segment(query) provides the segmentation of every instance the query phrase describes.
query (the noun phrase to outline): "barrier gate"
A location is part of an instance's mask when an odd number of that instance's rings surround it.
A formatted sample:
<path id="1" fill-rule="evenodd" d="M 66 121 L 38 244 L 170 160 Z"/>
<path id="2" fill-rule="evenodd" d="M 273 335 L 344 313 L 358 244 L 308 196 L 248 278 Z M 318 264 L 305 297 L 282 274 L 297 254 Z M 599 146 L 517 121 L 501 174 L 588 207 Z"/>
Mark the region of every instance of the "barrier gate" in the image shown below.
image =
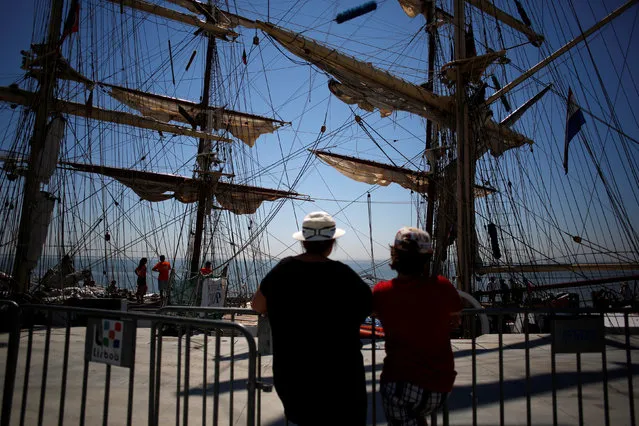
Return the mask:
<path id="1" fill-rule="evenodd" d="M 0 346 L 0 354 L 6 353 L 3 385 L 1 425 L 101 424 L 105 425 L 214 424 L 242 424 L 251 426 L 256 424 L 256 341 L 244 325 L 232 322 L 162 315 L 45 305 L 25 305 L 18 307 L 14 302 L 0 302 L 0 308 L 9 320 L 9 333 Z"/>

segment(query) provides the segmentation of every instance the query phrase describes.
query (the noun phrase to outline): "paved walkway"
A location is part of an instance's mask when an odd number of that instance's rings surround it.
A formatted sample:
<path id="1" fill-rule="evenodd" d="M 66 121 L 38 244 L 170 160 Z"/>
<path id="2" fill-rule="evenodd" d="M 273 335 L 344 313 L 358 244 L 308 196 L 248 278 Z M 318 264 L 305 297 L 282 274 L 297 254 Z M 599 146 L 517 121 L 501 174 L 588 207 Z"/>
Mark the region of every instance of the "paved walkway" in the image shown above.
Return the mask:
<path id="1" fill-rule="evenodd" d="M 65 328 L 52 328 L 45 391 L 41 392 L 44 372 L 45 329 L 34 331 L 29 384 L 25 409 L 25 425 L 35 425 L 40 417 L 43 424 L 58 424 L 62 400 L 64 424 L 79 424 L 84 365 L 84 326 L 70 329 L 68 370 L 64 396 L 62 390 Z M 163 344 L 159 424 L 202 424 L 203 412 L 208 424 L 213 424 L 213 380 L 215 373 L 213 361 L 215 338 L 207 338 L 207 382 L 204 381 L 204 336 L 195 334 L 191 339 L 189 384 L 184 383 L 184 340 L 180 343 L 176 337 L 165 337 Z M 498 335 L 484 335 L 477 339 L 476 366 L 476 385 L 477 423 L 481 425 L 500 425 L 500 399 L 503 394 L 505 425 L 526 425 L 525 343 L 523 334 L 503 335 L 503 387 L 500 387 Z M 578 409 L 578 382 L 582 383 L 583 425 L 605 425 L 602 362 L 601 354 L 582 354 L 581 359 L 581 374 L 577 374 L 577 357 L 573 354 L 556 354 L 556 382 L 559 425 L 580 425 Z M 108 425 L 126 424 L 129 389 L 129 369 L 114 366 L 109 373 L 104 364 L 90 363 L 87 384 L 86 425 L 102 424 L 106 377 L 110 375 Z M 228 424 L 231 412 L 236 424 L 245 424 L 247 361 L 246 343 L 236 338 L 234 364 L 230 362 L 231 337 L 223 337 L 221 341 L 220 386 L 219 408 L 216 412 L 221 424 Z M 550 344 L 547 335 L 530 335 L 530 387 L 532 425 L 552 425 L 552 381 Z M 623 336 L 609 336 L 606 354 L 610 425 L 631 425 L 627 362 Z M 456 339 L 453 343 L 458 375 L 449 403 L 450 425 L 473 425 L 472 353 L 470 341 Z M 135 425 L 146 425 L 148 416 L 150 329 L 138 329 L 133 390 L 132 418 Z M 285 425 L 281 404 L 273 391 L 261 394 L 261 425 Z M 18 424 L 21 415 L 26 349 L 28 335 L 25 331 L 22 336 L 11 424 Z M 370 344 L 363 346 L 368 370 L 371 411 L 369 424 L 373 424 L 372 406 L 373 386 L 373 353 Z M 8 336 L 0 334 L 0 382 L 4 383 Z M 637 384 L 639 351 L 639 336 L 632 336 L 633 381 Z M 271 356 L 263 356 L 261 373 L 265 382 L 271 382 Z M 375 419 L 377 425 L 386 425 L 379 397 L 375 392 Z M 384 353 L 382 343 L 374 353 L 377 378 Z M 638 409 L 639 391 L 635 390 L 634 405 Z M 182 358 L 177 358 L 178 347 L 182 348 Z M 39 409 L 41 397 L 44 402 L 41 413 Z M 440 414 L 438 424 L 443 424 Z M 185 405 L 188 416 L 184 417 Z"/>

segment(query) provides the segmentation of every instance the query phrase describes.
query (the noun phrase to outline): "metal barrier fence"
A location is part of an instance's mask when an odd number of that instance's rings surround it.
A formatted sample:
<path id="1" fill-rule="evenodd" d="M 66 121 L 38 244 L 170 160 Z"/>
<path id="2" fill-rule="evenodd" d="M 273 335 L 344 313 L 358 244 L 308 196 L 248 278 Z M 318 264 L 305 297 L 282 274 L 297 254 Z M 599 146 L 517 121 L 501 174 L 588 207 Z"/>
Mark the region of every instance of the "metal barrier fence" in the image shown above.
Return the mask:
<path id="1" fill-rule="evenodd" d="M 599 310 L 583 309 L 467 309 L 462 312 L 467 338 L 452 340 L 457 376 L 454 387 L 443 410 L 431 418 L 431 425 L 443 424 L 502 425 L 518 424 L 533 425 L 636 425 L 634 386 L 639 370 L 633 363 L 639 349 L 639 317 L 636 310 Z M 488 317 L 494 334 L 480 334 L 479 319 L 483 314 Z"/>
<path id="2" fill-rule="evenodd" d="M 0 355 L 6 350 L 4 377 L 1 425 L 18 424 L 22 425 L 63 424 L 149 424 L 228 424 L 255 425 L 256 375 L 256 347 L 254 338 L 244 325 L 230 322 L 162 315 L 45 305 L 22 305 L 0 302 L 12 321 L 9 334 L 0 341 Z M 241 357 L 226 352 L 223 335 L 241 339 Z M 213 362 L 212 377 L 208 368 Z M 207 404 L 211 396 L 214 403 Z"/>
<path id="3" fill-rule="evenodd" d="M 261 381 L 271 382 L 270 358 L 260 354 L 248 329 L 232 322 L 258 314 L 248 309 L 175 307 L 164 308 L 159 315 L 137 315 L 118 312 L 42 307 L 23 307 L 22 313 L 32 310 L 48 312 L 46 327 L 31 326 L 20 334 L 9 333 L 3 400 L 2 425 L 8 424 L 7 410 L 19 411 L 21 424 L 37 424 L 55 423 L 49 415 L 57 414 L 59 425 L 69 418 L 69 408 L 80 408 L 82 425 L 85 417 L 93 416 L 86 423 L 117 424 L 110 406 L 127 407 L 126 420 L 121 412 L 122 424 L 140 423 L 143 419 L 150 424 L 166 423 L 186 424 L 195 417 L 202 418 L 202 424 L 217 423 L 226 417 L 234 425 L 235 412 L 247 407 L 246 424 L 284 424 L 285 418 L 276 394 L 261 395 L 260 390 L 271 390 Z M 465 338 L 452 339 L 457 375 L 454 388 L 442 410 L 430 417 L 430 425 L 502 425 L 509 424 L 544 425 L 576 425 L 591 424 L 636 426 L 634 383 L 639 372 L 633 362 L 639 350 L 639 317 L 634 310 L 605 311 L 588 309 L 542 310 L 512 309 L 471 309 L 463 311 Z M 109 383 L 125 377 L 111 377 L 110 365 L 100 374 L 96 364 L 84 360 L 84 372 L 73 368 L 73 354 L 74 338 L 84 342 L 84 334 L 64 325 L 64 354 L 56 362 L 63 367 L 59 394 L 54 393 L 47 372 L 55 346 L 54 314 L 87 316 L 97 314 L 102 318 L 117 318 L 153 321 L 149 338 L 148 382 L 136 378 L 133 369 L 129 370 L 128 395 L 109 396 Z M 386 424 L 377 385 L 384 355 L 383 341 L 363 340 L 369 387 L 369 425 Z M 69 392 L 69 379 L 74 377 L 73 370 L 83 379 L 84 390 Z M 194 329 L 214 330 L 214 350 L 208 349 L 208 334 L 190 337 Z M 479 316 L 488 317 L 495 334 L 481 334 Z M 22 391 L 22 398 L 7 398 L 7 388 L 13 387 L 10 365 L 16 378 L 16 395 Z M 176 324 L 183 328 L 179 338 L 169 336 L 165 324 Z M 86 389 L 89 373 L 99 379 L 100 388 Z M 28 403 L 28 388 L 39 393 L 40 404 Z M 213 381 L 208 380 L 209 372 L 206 361 L 199 364 L 200 359 L 213 361 Z M 227 321 L 212 321 L 199 318 L 212 315 L 223 316 Z M 12 352 L 17 337 L 20 341 L 20 359 Z M 148 394 L 148 400 L 132 398 L 134 388 L 136 395 Z M 138 356 L 146 341 L 137 339 Z M 323 335 L 311 338 L 330 342 L 330 336 Z M 40 384 L 34 384 L 28 377 L 41 376 Z M 134 410 L 138 409 L 149 411 L 146 419 Z M 34 362 L 36 354 L 45 358 L 41 365 Z M 101 406 L 102 410 L 86 410 L 93 405 Z M 83 395 L 79 401 L 73 401 L 73 395 Z M 159 397 L 174 390 L 172 397 Z M 238 390 L 246 396 L 237 396 Z"/>
<path id="4" fill-rule="evenodd" d="M 467 309 L 463 312 L 465 331 L 465 337 L 452 340 L 458 374 L 454 388 L 442 410 L 430 416 L 430 424 L 501 425 L 517 423 L 529 425 L 604 424 L 636 425 L 634 390 L 634 379 L 638 372 L 632 361 L 639 348 L 639 337 L 630 333 L 639 331 L 639 317 L 634 310 L 553 309 L 523 309 Z M 384 342 L 372 339 L 363 341 L 369 388 L 369 425 L 386 424 L 378 391 L 379 376 L 384 356 Z M 234 321 L 237 315 L 257 315 L 249 309 L 193 308 L 170 307 L 167 311 L 181 315 L 226 314 L 225 318 Z M 266 407 L 258 401 L 257 416 L 268 415 L 273 418 L 271 411 L 278 411 L 281 420 L 283 413 L 272 395 L 267 402 L 278 407 Z M 258 382 L 264 377 L 270 381 L 267 357 L 263 358 L 258 352 Z M 489 321 L 494 334 L 483 334 Z M 317 341 L 331 337 L 318 333 Z"/>

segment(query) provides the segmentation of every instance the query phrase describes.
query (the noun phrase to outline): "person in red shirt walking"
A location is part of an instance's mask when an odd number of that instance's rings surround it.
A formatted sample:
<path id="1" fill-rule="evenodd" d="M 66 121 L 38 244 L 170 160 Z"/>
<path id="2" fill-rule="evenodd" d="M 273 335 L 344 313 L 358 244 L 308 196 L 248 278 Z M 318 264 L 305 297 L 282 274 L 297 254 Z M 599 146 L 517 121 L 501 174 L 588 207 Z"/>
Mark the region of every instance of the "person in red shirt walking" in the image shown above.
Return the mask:
<path id="1" fill-rule="evenodd" d="M 204 267 L 200 269 L 200 274 L 204 276 L 211 274 L 213 272 L 211 267 L 212 265 L 210 261 L 206 261 Z"/>
<path id="2" fill-rule="evenodd" d="M 442 406 L 452 389 L 456 374 L 450 339 L 451 323 L 457 323 L 462 308 L 460 296 L 449 280 L 442 276 L 430 276 L 429 267 L 433 252 L 430 235 L 425 231 L 412 227 L 403 227 L 397 232 L 394 243 L 391 247 L 391 268 L 397 272 L 397 278 L 377 283 L 373 290 L 373 312 L 382 324 L 385 335 L 385 357 L 380 380 L 380 391 L 388 424 L 392 426 L 427 425 L 427 416 Z"/>
<path id="3" fill-rule="evenodd" d="M 165 260 L 165 256 L 161 254 L 160 261 L 152 268 L 152 272 L 153 271 L 159 272 L 158 279 L 158 286 L 160 294 L 161 300 L 164 300 L 165 294 L 167 292 L 169 283 L 169 272 L 171 268 L 170 263 Z"/>

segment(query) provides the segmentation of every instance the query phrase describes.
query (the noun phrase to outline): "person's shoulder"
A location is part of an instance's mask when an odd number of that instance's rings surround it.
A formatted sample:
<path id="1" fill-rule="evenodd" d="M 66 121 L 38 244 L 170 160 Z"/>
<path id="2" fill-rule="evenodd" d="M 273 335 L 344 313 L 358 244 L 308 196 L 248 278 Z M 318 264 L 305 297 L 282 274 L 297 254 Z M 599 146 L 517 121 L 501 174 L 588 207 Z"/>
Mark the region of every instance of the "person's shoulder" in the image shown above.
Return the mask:
<path id="1" fill-rule="evenodd" d="M 273 269 L 277 269 L 289 266 L 289 265 L 294 264 L 296 259 L 292 256 L 287 256 L 289 257 L 282 258 L 273 268 Z"/>
<path id="2" fill-rule="evenodd" d="M 277 262 L 270 270 L 267 274 L 268 277 L 286 270 L 294 263 L 294 257 L 289 256 L 282 259 Z"/>
<path id="3" fill-rule="evenodd" d="M 377 282 L 373 288 L 373 292 L 378 292 L 386 290 L 392 287 L 392 280 L 385 280 L 383 281 Z"/>
<path id="4" fill-rule="evenodd" d="M 334 268 L 336 272 L 350 277 L 363 282 L 361 277 L 352 267 L 341 261 L 337 260 L 329 259 L 328 266 Z"/>
<path id="5" fill-rule="evenodd" d="M 438 275 L 435 280 L 435 285 L 439 288 L 444 291 L 454 292 L 457 293 L 457 289 L 453 283 L 447 278 L 441 275 Z"/>
<path id="6" fill-rule="evenodd" d="M 454 287 L 451 281 L 446 277 L 442 275 L 438 275 L 436 278 L 436 283 L 440 285 L 445 285 L 452 286 Z"/>
<path id="7" fill-rule="evenodd" d="M 342 261 L 333 259 L 328 259 L 327 264 L 328 265 L 334 268 L 339 269 L 346 271 L 349 271 L 356 274 L 353 268 L 347 264 Z"/>

